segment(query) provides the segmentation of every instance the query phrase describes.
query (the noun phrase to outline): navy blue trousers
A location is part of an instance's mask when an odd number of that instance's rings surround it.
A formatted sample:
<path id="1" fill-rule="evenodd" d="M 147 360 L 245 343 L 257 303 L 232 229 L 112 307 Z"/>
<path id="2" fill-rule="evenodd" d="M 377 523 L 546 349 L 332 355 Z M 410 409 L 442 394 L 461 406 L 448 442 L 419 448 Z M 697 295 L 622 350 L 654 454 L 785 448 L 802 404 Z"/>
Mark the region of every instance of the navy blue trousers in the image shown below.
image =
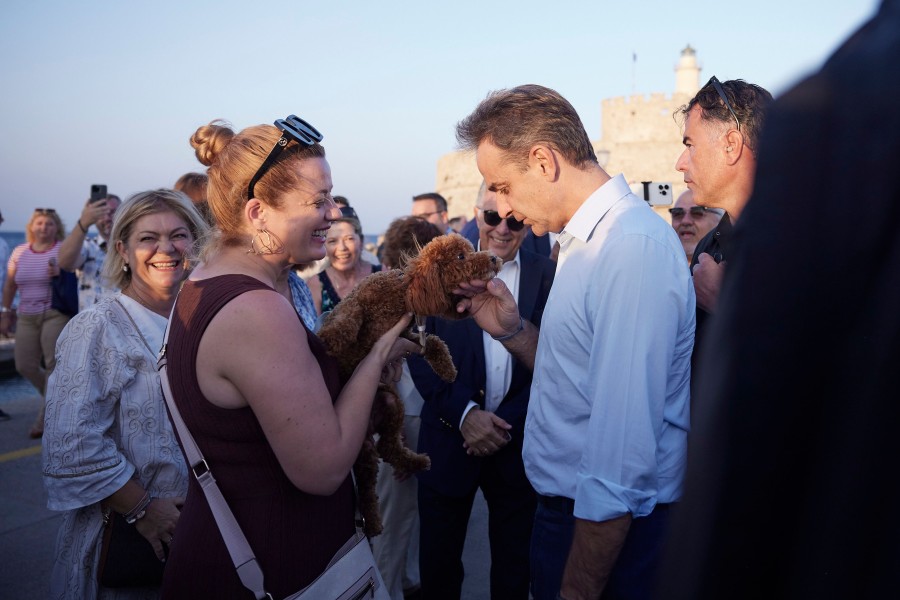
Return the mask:
<path id="1" fill-rule="evenodd" d="M 657 576 L 667 529 L 671 504 L 657 505 L 650 515 L 633 520 L 618 559 L 602 596 L 603 600 L 651 600 L 656 590 Z M 538 502 L 532 534 L 530 555 L 531 571 L 531 592 L 534 600 L 556 600 L 559 591 L 564 570 L 573 539 L 575 520 L 570 508 Z"/>

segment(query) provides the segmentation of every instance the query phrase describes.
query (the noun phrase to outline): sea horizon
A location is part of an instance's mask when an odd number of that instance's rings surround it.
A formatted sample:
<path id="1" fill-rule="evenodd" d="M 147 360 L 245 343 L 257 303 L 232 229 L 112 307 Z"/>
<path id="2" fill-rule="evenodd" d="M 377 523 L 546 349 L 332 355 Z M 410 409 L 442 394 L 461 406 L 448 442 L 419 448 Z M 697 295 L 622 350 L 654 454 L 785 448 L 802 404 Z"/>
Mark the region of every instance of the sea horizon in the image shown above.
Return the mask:
<path id="1" fill-rule="evenodd" d="M 0 230 L 0 236 L 7 241 L 12 249 L 14 241 L 17 245 L 25 242 L 25 231 L 14 231 Z M 377 244 L 378 239 L 384 232 L 376 234 L 364 234 L 364 242 Z"/>
<path id="2" fill-rule="evenodd" d="M 9 247 L 10 253 L 13 248 L 25 242 L 25 231 L 6 231 L 0 230 L 0 237 L 6 241 Z"/>

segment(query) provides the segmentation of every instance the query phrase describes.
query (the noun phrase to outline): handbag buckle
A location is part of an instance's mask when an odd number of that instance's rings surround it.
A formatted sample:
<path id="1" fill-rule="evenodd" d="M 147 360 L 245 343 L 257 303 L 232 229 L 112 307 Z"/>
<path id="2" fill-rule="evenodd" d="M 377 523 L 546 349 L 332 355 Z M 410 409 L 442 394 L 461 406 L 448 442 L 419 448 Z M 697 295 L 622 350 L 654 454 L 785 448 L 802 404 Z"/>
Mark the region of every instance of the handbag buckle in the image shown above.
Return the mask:
<path id="1" fill-rule="evenodd" d="M 202 476 L 210 472 L 208 465 L 204 458 L 198 463 L 197 463 L 191 467 L 195 477 L 199 479 Z"/>

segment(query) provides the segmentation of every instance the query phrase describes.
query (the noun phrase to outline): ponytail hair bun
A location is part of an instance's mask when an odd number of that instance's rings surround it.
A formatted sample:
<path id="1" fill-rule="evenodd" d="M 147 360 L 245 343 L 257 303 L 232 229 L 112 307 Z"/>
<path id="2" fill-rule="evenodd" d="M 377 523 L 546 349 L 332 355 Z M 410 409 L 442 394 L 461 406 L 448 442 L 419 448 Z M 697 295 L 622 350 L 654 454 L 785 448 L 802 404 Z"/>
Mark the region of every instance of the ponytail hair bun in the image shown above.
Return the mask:
<path id="1" fill-rule="evenodd" d="M 221 151 L 235 138 L 235 133 L 227 121 L 218 119 L 212 121 L 207 125 L 199 127 L 190 139 L 191 146 L 195 149 L 195 154 L 200 163 L 208 167 L 214 164 Z"/>

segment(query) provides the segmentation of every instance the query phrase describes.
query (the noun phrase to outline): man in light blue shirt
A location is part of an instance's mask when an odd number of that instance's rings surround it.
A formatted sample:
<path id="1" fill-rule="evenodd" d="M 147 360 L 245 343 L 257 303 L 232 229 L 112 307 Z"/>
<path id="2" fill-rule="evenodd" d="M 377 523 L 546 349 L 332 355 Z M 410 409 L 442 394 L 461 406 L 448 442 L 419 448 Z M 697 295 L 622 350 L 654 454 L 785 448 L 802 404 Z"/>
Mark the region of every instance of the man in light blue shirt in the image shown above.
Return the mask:
<path id="1" fill-rule="evenodd" d="M 491 93 L 472 114 L 457 125 L 457 137 L 463 147 L 477 151 L 477 164 L 490 190 L 497 192 L 498 212 L 527 222 L 537 235 L 559 231 L 560 250 L 555 282 L 549 297 L 540 331 L 519 317 L 514 299 L 502 281 L 475 282 L 461 287 L 468 299 L 459 308 L 471 310 L 477 323 L 525 364 L 533 365 L 534 373 L 523 451 L 526 474 L 539 495 L 532 542 L 532 593 L 535 599 L 574 598 L 649 598 L 653 593 L 657 564 L 671 504 L 680 498 L 690 414 L 690 361 L 695 323 L 695 292 L 676 232 L 631 191 L 621 175 L 611 179 L 598 164 L 584 127 L 571 105 L 555 91 L 532 84 Z"/>

